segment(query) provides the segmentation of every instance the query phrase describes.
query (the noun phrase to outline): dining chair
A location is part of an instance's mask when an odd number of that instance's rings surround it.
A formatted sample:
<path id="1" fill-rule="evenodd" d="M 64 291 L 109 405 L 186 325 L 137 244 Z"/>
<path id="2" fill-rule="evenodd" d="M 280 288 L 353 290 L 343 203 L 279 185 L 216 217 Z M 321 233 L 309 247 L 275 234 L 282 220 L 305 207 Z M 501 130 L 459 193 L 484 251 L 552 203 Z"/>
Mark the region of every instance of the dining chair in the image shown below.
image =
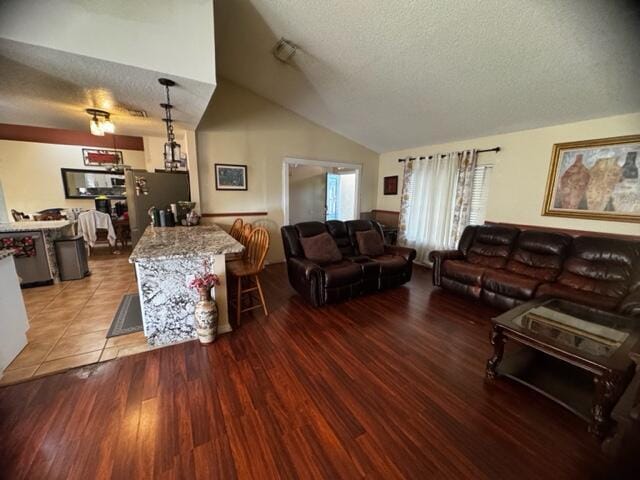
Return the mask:
<path id="1" fill-rule="evenodd" d="M 252 232 L 253 228 L 253 226 L 249 223 L 245 223 L 242 228 L 241 235 L 239 241 L 246 249 L 248 240 Z"/>
<path id="2" fill-rule="evenodd" d="M 236 218 L 233 223 L 230 229 L 229 233 L 232 237 L 238 241 L 240 241 L 242 233 L 243 227 L 243 222 L 242 218 Z"/>
<path id="3" fill-rule="evenodd" d="M 269 315 L 258 275 L 264 270 L 264 263 L 270 243 L 270 236 L 266 229 L 260 227 L 253 230 L 248 239 L 245 254 L 242 260 L 231 262 L 227 264 L 227 271 L 232 280 L 231 284 L 235 283 L 235 299 L 230 300 L 231 306 L 235 309 L 236 315 L 236 325 L 239 326 L 242 313 L 259 308 L 263 309 L 265 316 Z M 259 303 L 251 305 L 251 293 L 258 291 L 259 299 Z M 249 294 L 250 306 L 243 308 L 243 295 Z"/>

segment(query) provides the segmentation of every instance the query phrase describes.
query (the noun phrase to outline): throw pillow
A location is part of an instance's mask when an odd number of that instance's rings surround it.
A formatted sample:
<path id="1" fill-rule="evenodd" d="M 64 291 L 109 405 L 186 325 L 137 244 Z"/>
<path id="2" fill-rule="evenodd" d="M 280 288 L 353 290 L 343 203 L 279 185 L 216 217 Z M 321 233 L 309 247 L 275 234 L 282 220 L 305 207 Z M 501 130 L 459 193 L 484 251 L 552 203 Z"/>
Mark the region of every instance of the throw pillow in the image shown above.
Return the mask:
<path id="1" fill-rule="evenodd" d="M 305 256 L 309 260 L 320 265 L 336 262 L 342 260 L 342 255 L 337 246 L 334 239 L 330 234 L 325 232 L 311 237 L 301 237 L 300 240 Z"/>
<path id="2" fill-rule="evenodd" d="M 372 256 L 384 255 L 384 244 L 382 238 L 376 230 L 368 230 L 366 231 L 356 231 L 356 238 L 361 255 Z"/>

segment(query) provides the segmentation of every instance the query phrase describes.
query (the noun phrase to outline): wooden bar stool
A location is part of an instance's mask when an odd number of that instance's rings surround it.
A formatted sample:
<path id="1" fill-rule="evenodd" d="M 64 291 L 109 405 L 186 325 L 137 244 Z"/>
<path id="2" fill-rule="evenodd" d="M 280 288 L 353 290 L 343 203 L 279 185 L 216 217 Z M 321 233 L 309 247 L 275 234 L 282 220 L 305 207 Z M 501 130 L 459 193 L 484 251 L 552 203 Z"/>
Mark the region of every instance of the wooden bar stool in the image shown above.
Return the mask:
<path id="1" fill-rule="evenodd" d="M 251 224 L 252 223 L 245 223 L 242 228 L 240 236 L 239 242 L 246 247 L 248 246 L 248 240 L 250 235 L 251 235 L 253 228 Z"/>
<path id="2" fill-rule="evenodd" d="M 240 241 L 242 233 L 243 227 L 243 222 L 242 218 L 236 218 L 233 223 L 230 229 L 229 233 L 235 240 Z"/>
<path id="3" fill-rule="evenodd" d="M 248 239 L 245 254 L 242 260 L 235 261 L 227 263 L 227 271 L 231 277 L 235 277 L 236 288 L 235 299 L 230 301 L 231 306 L 236 310 L 236 325 L 239 326 L 240 322 L 241 313 L 259 308 L 263 309 L 265 316 L 269 316 L 265 301 L 258 274 L 264 270 L 264 263 L 270 242 L 269 234 L 265 228 L 260 227 L 253 230 Z M 258 293 L 260 303 L 243 308 L 242 303 L 243 295 L 250 294 L 256 290 Z"/>

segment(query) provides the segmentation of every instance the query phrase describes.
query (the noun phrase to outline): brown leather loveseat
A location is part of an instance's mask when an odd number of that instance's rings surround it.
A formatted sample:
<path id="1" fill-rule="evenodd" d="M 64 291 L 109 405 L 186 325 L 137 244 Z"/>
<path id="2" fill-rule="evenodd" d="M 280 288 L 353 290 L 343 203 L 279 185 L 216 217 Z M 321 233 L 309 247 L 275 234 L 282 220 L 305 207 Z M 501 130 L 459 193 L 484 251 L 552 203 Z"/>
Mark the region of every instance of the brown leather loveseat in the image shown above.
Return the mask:
<path id="1" fill-rule="evenodd" d="M 381 227 L 377 222 L 361 220 L 352 221 L 306 222 L 281 227 L 281 231 L 287 263 L 287 270 L 290 283 L 297 292 L 310 303 L 315 306 L 347 300 L 364 293 L 400 285 L 411 279 L 413 261 L 416 253 L 414 249 L 384 245 Z M 373 247 L 363 243 L 367 238 L 374 241 Z M 373 250 L 362 251 L 362 245 Z"/>
<path id="2" fill-rule="evenodd" d="M 640 242 L 596 236 L 580 236 L 574 237 L 561 233 L 533 230 L 521 230 L 517 228 L 497 225 L 468 226 L 463 233 L 457 250 L 431 252 L 430 258 L 433 263 L 433 278 L 434 284 L 484 301 L 498 308 L 506 310 L 536 297 L 545 295 L 564 299 L 597 308 L 640 317 Z"/>

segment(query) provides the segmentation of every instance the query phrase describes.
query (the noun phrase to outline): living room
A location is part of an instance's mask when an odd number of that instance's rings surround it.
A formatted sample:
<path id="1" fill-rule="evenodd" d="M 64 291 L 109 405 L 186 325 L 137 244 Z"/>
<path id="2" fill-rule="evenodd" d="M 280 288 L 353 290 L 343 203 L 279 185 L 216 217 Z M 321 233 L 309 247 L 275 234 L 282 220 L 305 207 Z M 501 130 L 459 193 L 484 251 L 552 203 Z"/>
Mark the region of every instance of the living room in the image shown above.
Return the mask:
<path id="1" fill-rule="evenodd" d="M 272 2 L 265 0 L 102 2 L 10 0 L 0 4 L 0 197 L 0 263 L 3 286 L 0 330 L 0 465 L 7 478 L 564 478 L 634 478 L 640 466 L 640 206 L 640 118 L 638 5 L 627 1 L 491 2 Z M 79 273 L 74 277 L 63 242 L 73 242 Z"/>

